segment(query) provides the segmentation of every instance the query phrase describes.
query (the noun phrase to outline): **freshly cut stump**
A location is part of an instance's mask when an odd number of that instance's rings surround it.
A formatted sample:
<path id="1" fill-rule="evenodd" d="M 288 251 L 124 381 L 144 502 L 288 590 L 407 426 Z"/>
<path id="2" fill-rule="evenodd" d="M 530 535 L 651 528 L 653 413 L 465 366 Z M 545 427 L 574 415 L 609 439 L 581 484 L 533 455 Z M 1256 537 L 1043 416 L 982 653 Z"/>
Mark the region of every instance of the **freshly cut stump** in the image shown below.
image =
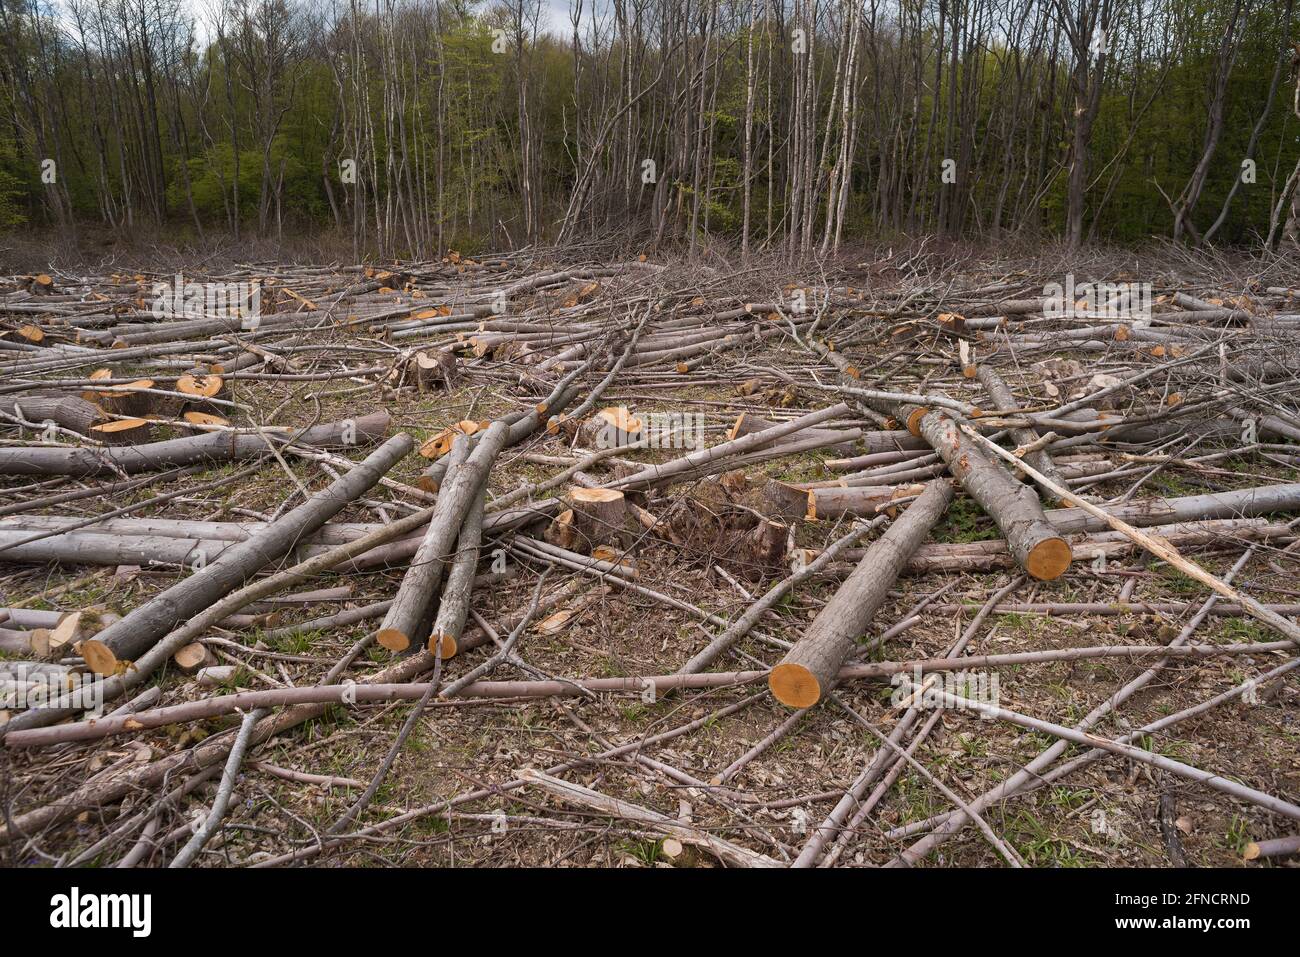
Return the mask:
<path id="1" fill-rule="evenodd" d="M 573 487 L 565 497 L 572 513 L 571 525 L 573 542 L 589 551 L 604 545 L 622 545 L 631 522 L 631 515 L 623 492 L 611 489 Z"/>
<path id="2" fill-rule="evenodd" d="M 579 435 L 584 444 L 594 448 L 630 447 L 639 443 L 644 435 L 642 421 L 636 417 L 624 406 L 604 408 L 583 423 L 579 430 Z"/>
<path id="3" fill-rule="evenodd" d="M 190 397 L 186 403 L 186 408 L 195 411 L 214 411 L 214 404 L 208 400 L 223 398 L 226 392 L 225 380 L 219 375 L 187 374 L 179 377 L 176 383 L 176 390 Z"/>
<path id="4" fill-rule="evenodd" d="M 149 442 L 152 435 L 152 422 L 142 418 L 127 418 L 108 422 L 92 427 L 89 431 L 89 436 L 107 444 L 118 445 L 134 445 Z"/>
<path id="5" fill-rule="evenodd" d="M 83 393 L 82 397 L 88 401 L 95 402 L 107 412 L 117 415 L 140 417 L 152 411 L 157 397 L 148 391 L 154 387 L 154 381 L 150 379 L 139 379 L 127 384 Z M 111 378 L 112 374 L 110 370 L 97 370 L 90 378 Z"/>
<path id="6" fill-rule="evenodd" d="M 230 426 L 229 420 L 219 415 L 197 411 L 187 411 L 182 415 L 183 420 L 197 432 L 203 432 Z"/>
<path id="7" fill-rule="evenodd" d="M 421 351 L 412 356 L 408 365 L 408 371 L 419 393 L 423 394 L 439 388 L 449 387 L 456 375 L 457 363 L 455 353 L 449 349 L 438 351 Z"/>

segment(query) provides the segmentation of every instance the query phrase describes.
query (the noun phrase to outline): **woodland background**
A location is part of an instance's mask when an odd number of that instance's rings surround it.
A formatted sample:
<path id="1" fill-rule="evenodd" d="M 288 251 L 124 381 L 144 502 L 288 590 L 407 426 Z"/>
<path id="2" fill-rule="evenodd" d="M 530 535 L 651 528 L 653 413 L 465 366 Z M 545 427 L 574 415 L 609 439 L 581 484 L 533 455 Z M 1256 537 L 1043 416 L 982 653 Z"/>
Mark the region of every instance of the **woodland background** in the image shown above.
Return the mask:
<path id="1" fill-rule="evenodd" d="M 1300 108 L 1292 42 L 1293 0 L 602 0 L 569 0 L 567 25 L 545 16 L 539 0 L 378 0 L 372 3 L 217 0 L 200 7 L 168 0 L 0 0 L 0 228 L 170 236 L 189 242 L 331 232 L 362 254 L 415 257 L 632 232 L 658 243 L 825 255 L 844 243 L 926 233 L 986 240 L 1005 238 L 1140 244 L 1156 236 L 1187 242 L 1271 247 L 1298 237 Z M 42 182 L 42 161 L 50 158 L 58 177 Z"/>

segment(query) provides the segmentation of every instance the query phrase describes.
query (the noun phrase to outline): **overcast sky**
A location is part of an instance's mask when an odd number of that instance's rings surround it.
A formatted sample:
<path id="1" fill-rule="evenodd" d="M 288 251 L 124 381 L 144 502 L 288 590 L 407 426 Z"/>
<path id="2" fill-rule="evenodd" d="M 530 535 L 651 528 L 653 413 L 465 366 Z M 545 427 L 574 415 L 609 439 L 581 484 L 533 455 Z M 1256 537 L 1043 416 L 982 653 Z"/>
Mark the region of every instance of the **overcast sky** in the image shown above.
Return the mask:
<path id="1" fill-rule="evenodd" d="M 569 0 L 542 0 L 541 30 L 562 37 L 571 36 L 572 28 L 569 18 Z M 211 22 L 210 11 L 215 4 L 215 0 L 181 0 L 183 7 L 188 9 L 196 21 L 195 32 L 201 42 L 207 42 L 211 33 L 209 26 Z M 584 0 L 584 23 L 588 19 L 595 4 L 590 0 Z M 305 2 L 326 4 L 334 2 L 346 2 L 346 0 L 305 0 Z M 477 8 L 481 11 L 487 8 L 492 0 L 479 0 Z M 374 0 L 368 0 L 363 5 L 373 7 Z"/>

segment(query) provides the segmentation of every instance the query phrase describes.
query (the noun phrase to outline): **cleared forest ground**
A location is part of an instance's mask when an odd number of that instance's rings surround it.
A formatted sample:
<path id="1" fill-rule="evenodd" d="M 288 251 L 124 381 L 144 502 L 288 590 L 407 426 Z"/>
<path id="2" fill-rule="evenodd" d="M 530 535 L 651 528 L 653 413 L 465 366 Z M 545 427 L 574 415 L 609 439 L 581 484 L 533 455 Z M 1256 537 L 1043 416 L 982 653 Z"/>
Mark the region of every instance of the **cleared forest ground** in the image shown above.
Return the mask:
<path id="1" fill-rule="evenodd" d="M 0 282 L 0 672 L 6 690 L 109 674 L 108 718 L 10 706 L 1 750 L 4 853 L 13 864 L 168 865 L 219 801 L 196 866 L 322 864 L 605 866 L 834 865 L 1225 866 L 1300 829 L 1297 534 L 1300 517 L 1300 296 L 1294 263 L 1195 259 L 1170 253 L 1077 262 L 938 255 L 921 248 L 802 268 L 765 261 L 743 267 L 551 250 L 367 268 L 254 263 L 183 275 L 201 295 L 257 296 L 255 316 L 186 312 L 174 271 L 10 276 Z M 1215 593 L 1171 562 L 1047 487 L 1034 505 L 1074 559 L 1058 578 L 1024 560 L 1004 498 L 981 505 L 967 488 L 990 475 L 1034 491 L 976 432 L 1243 594 Z M 880 604 L 815 706 L 797 711 L 769 692 L 768 671 L 810 632 L 861 561 L 886 576 Z M 893 576 L 872 544 L 953 471 L 952 500 Z M 908 697 L 915 670 L 959 697 L 1093 736 L 1091 746 L 975 709 Z M 479 488 L 452 444 L 473 445 L 488 470 L 478 551 L 471 548 Z M 920 425 L 930 416 L 965 443 L 950 462 Z M 310 500 L 329 512 L 266 545 Z M 1248 866 L 1295 865 L 1283 854 Z"/>

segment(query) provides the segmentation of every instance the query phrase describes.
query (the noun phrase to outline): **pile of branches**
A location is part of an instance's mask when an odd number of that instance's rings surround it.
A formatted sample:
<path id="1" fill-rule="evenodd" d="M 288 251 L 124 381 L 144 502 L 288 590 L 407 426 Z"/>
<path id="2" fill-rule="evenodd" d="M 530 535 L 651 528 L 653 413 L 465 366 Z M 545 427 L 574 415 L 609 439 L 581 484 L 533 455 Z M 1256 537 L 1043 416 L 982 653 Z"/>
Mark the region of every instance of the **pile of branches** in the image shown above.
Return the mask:
<path id="1" fill-rule="evenodd" d="M 1105 311 L 1043 293 L 1045 276 L 952 272 L 921 256 L 874 263 L 870 272 L 805 275 L 648 262 L 584 263 L 555 251 L 344 269 L 249 266 L 190 282 L 201 291 L 235 288 L 256 310 L 195 307 L 159 274 L 10 276 L 0 296 L 0 678 L 6 811 L 0 837 L 16 859 L 155 867 L 226 861 L 272 865 L 315 859 L 431 818 L 482 829 L 507 819 L 473 810 L 513 792 L 532 794 L 530 825 L 575 830 L 593 814 L 656 844 L 669 860 L 702 858 L 733 866 L 832 866 L 849 851 L 902 772 L 915 771 L 948 803 L 947 811 L 885 832 L 892 846 L 879 863 L 915 865 L 970 825 L 1012 866 L 1025 861 L 989 824 L 986 811 L 1116 755 L 1257 808 L 1277 837 L 1249 844 L 1248 857 L 1294 853 L 1300 807 L 1284 796 L 1152 750 L 1149 735 L 1295 675 L 1299 606 L 1260 600 L 1232 583 L 1248 562 L 1289 562 L 1300 513 L 1300 483 L 1279 481 L 1300 462 L 1296 290 L 1259 280 L 1240 290 L 1158 285 L 1149 310 L 1122 300 Z M 413 731 L 436 710 L 573 699 L 568 719 L 608 698 L 671 702 L 699 713 L 687 723 L 620 741 L 590 732 L 599 749 L 549 763 L 540 752 L 509 775 L 421 806 L 375 804 Z M 684 652 L 633 675 L 591 675 L 538 665 L 528 639 L 548 635 L 584 648 L 583 610 L 620 591 L 691 624 Z M 1095 658 L 1137 660 L 1145 669 L 1081 718 L 1064 723 L 962 695 L 936 679 L 947 672 Z M 948 708 L 1045 734 L 1054 743 L 984 794 L 960 796 L 913 756 Z M 829 706 L 849 716 L 870 745 L 861 769 L 829 791 L 762 802 L 738 783 L 810 716 Z M 257 756 L 334 709 L 382 709 L 399 701 L 409 710 L 367 782 L 281 767 Z M 987 618 L 1016 611 L 1059 615 L 1183 615 L 1186 625 L 1160 642 L 970 653 Z M 287 845 L 230 858 L 240 828 L 258 826 L 233 798 L 256 770 L 299 785 L 358 791 L 326 829 L 299 829 Z M 1225 656 L 1253 663 L 1251 676 L 1192 706 L 1116 737 L 1099 726 L 1175 661 L 1192 668 Z M 777 702 L 787 715 L 735 760 L 707 775 L 652 756 L 655 749 L 759 702 Z M 1152 561 L 1177 570 L 1209 591 L 1204 602 L 1135 602 L 1133 589 Z M 631 801 L 570 779 L 614 761 L 646 776 L 649 799 Z M 907 645 L 918 622 L 976 612 L 940 656 Z M 1256 619 L 1268 640 L 1222 643 L 1195 637 L 1204 620 L 1228 614 Z M 1114 601 L 1051 601 L 1051 591 L 1083 574 L 1121 585 Z M 901 688 L 887 734 L 852 695 L 882 680 Z M 690 576 L 717 578 L 744 601 L 734 614 L 699 604 Z M 934 540 L 959 505 L 990 531 L 974 542 Z M 976 604 L 939 600 L 959 581 L 1011 578 Z M 676 803 L 676 788 L 727 814 L 729 828 L 704 827 Z M 894 610 L 904 582 L 948 579 L 903 613 Z M 339 654 L 283 654 L 275 643 L 296 636 L 312 651 L 346 638 Z M 1151 485 L 1175 472 L 1202 491 L 1154 495 Z M 803 619 L 782 613 L 792 596 L 823 593 Z M 761 813 L 794 809 L 799 823 L 775 834 Z M 258 481 L 274 483 L 268 507 L 241 498 Z M 1010 602 L 1027 583 L 1049 600 Z M 737 696 L 719 709 L 709 702 L 719 688 Z M 1234 559 L 1223 575 L 1206 558 Z"/>

